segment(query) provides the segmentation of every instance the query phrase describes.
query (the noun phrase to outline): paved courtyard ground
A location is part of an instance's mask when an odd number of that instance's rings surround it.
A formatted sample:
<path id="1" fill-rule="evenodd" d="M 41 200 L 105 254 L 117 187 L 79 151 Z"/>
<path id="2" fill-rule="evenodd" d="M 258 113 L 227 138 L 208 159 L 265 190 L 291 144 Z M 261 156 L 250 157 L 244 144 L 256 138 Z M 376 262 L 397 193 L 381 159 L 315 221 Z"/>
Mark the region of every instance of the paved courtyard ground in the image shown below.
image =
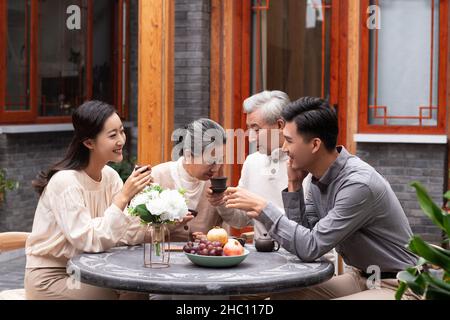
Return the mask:
<path id="1" fill-rule="evenodd" d="M 21 255 L 14 257 L 6 259 L 0 254 L 0 291 L 10 289 L 14 289 L 23 288 L 24 273 L 26 261 L 25 255 Z"/>

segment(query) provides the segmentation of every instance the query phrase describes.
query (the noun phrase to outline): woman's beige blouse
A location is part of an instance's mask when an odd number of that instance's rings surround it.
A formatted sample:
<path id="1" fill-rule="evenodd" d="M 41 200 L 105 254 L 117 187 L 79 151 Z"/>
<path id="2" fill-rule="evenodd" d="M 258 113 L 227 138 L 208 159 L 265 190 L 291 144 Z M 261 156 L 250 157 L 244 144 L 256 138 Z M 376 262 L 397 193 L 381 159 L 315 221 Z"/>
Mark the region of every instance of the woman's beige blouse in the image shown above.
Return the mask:
<path id="1" fill-rule="evenodd" d="M 93 181 L 84 171 L 66 170 L 60 171 L 52 177 L 40 198 L 36 209 L 32 231 L 26 243 L 27 268 L 58 267 L 65 267 L 68 260 L 77 254 L 84 252 L 101 252 L 118 245 L 131 244 L 137 244 L 143 242 L 144 230 L 137 217 L 132 217 L 112 203 L 114 196 L 121 190 L 123 183 L 117 172 L 109 166 L 105 166 L 102 171 L 102 178 L 100 182 Z"/>

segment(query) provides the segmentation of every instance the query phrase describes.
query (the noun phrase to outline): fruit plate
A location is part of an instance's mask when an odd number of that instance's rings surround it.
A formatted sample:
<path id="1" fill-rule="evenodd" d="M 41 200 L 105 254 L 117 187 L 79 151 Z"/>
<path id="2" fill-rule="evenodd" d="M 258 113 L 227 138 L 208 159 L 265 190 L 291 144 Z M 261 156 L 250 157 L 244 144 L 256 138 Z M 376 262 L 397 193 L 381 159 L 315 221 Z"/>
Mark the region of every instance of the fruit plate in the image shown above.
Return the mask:
<path id="1" fill-rule="evenodd" d="M 185 254 L 191 262 L 197 265 L 205 267 L 210 267 L 214 268 L 215 267 L 219 268 L 224 267 L 230 267 L 235 266 L 239 264 L 247 258 L 249 251 L 244 248 L 244 254 L 237 256 L 206 256 L 194 254 L 186 253 Z"/>

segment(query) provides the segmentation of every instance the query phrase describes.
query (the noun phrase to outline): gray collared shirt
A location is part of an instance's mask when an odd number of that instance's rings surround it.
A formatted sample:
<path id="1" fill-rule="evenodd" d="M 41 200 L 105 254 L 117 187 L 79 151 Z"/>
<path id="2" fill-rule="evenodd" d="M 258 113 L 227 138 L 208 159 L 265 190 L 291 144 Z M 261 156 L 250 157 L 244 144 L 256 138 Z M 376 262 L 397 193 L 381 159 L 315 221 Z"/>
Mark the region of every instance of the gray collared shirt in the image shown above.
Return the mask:
<path id="1" fill-rule="evenodd" d="M 372 167 L 357 157 L 348 153 L 344 147 L 338 147 L 339 156 L 319 181 L 313 178 L 308 195 L 304 201 L 302 188 L 296 192 L 282 192 L 286 216 L 270 202 L 258 218 L 266 227 L 272 236 L 287 250 L 295 254 L 304 261 L 313 261 L 335 248 L 347 264 L 364 271 L 370 266 L 378 266 L 382 272 L 396 272 L 416 264 L 417 258 L 405 248 L 412 235 L 412 232 L 405 214 L 396 196 L 387 181 Z"/>

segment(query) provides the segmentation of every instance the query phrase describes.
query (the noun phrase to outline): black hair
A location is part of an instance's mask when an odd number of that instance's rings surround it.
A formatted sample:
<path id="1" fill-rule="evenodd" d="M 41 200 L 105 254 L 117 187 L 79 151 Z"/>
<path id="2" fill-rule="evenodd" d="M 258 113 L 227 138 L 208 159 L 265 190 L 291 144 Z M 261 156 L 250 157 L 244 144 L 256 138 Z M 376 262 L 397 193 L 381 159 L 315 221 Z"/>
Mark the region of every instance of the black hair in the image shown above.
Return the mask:
<path id="1" fill-rule="evenodd" d="M 89 149 L 82 143 L 88 139 L 94 139 L 102 130 L 107 119 L 116 112 L 114 107 L 106 103 L 99 101 L 87 101 L 77 108 L 72 115 L 72 121 L 74 128 L 74 136 L 63 159 L 49 168 L 47 171 L 41 171 L 32 183 L 33 187 L 41 195 L 53 175 L 62 170 L 81 170 L 86 168 L 89 163 Z"/>
<path id="2" fill-rule="evenodd" d="M 282 111 L 282 117 L 287 122 L 295 122 L 297 129 L 297 133 L 308 141 L 314 138 L 319 138 L 323 143 L 328 151 L 333 151 L 336 147 L 338 134 L 339 132 L 337 115 L 334 109 L 325 100 L 314 97 L 303 97 L 287 105 Z"/>

